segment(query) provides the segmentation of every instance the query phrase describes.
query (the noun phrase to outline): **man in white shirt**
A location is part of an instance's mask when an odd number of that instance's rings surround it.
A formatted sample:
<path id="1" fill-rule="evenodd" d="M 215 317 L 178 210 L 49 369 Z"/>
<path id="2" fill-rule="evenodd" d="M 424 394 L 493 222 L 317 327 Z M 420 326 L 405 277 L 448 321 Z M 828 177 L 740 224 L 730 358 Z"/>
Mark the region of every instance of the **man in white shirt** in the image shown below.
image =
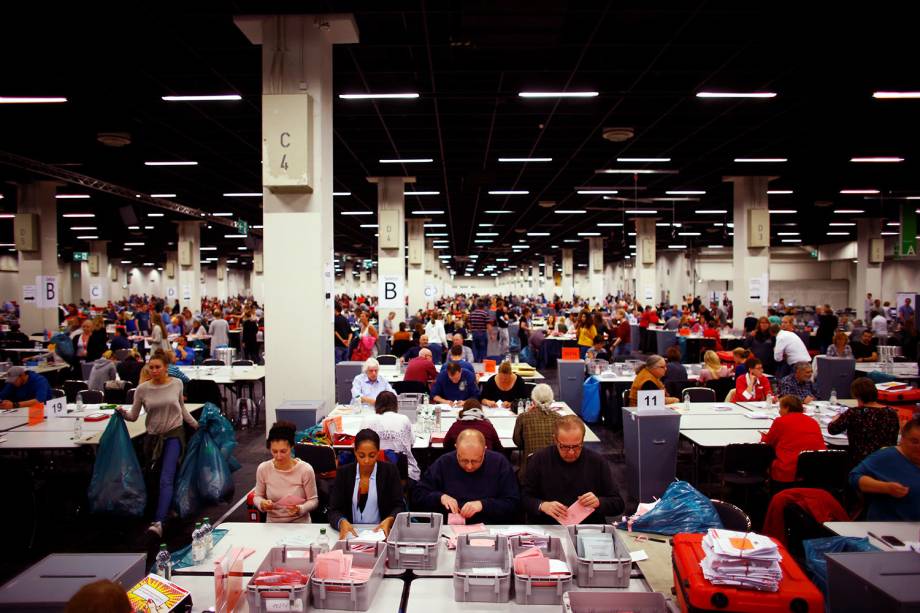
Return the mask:
<path id="1" fill-rule="evenodd" d="M 867 293 L 864 305 L 864 321 L 870 321 L 871 315 L 873 309 L 874 301 L 871 293 Z"/>
<path id="2" fill-rule="evenodd" d="M 878 311 L 873 311 L 873 314 L 871 322 L 871 328 L 874 335 L 881 340 L 887 338 L 888 334 L 888 321 L 882 312 Z"/>
<path id="3" fill-rule="evenodd" d="M 810 362 L 811 358 L 803 341 L 794 331 L 794 319 L 790 315 L 782 318 L 781 328 L 775 339 L 774 358 L 777 363 L 776 377 L 779 378 L 791 372 L 794 365 L 803 362 Z"/>

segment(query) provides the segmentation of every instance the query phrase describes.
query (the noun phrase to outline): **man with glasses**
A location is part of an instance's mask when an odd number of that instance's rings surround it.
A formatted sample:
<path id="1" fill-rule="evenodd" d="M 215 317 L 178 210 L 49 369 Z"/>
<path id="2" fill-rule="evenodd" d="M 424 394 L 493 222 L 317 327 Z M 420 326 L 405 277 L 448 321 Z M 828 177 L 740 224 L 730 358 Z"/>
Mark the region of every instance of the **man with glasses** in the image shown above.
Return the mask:
<path id="1" fill-rule="evenodd" d="M 457 438 L 456 451 L 443 455 L 430 466 L 412 492 L 413 508 L 423 511 L 456 513 L 465 518 L 468 523 L 510 523 L 514 521 L 519 504 L 519 492 L 516 478 L 509 462 L 502 454 L 487 450 L 484 436 L 478 430 L 468 429 L 462 431 Z"/>
<path id="2" fill-rule="evenodd" d="M 619 515 L 624 510 L 624 502 L 617 490 L 608 463 L 600 453 L 584 448 L 585 425 L 578 416 L 570 415 L 559 418 L 555 425 L 553 444 L 536 452 L 530 457 L 523 484 L 523 505 L 529 522 L 537 524 L 550 524 L 564 521 L 569 507 L 577 501 L 583 506 L 592 509 L 592 513 L 584 519 L 582 523 L 595 524 L 607 523 L 606 517 Z"/>

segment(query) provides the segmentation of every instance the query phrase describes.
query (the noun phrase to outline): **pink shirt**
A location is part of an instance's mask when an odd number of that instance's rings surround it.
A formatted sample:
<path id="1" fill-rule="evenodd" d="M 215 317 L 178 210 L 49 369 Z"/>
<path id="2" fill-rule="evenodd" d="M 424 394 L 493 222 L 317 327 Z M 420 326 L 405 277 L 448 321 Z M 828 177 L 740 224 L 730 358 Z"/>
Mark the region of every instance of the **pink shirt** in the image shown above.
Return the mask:
<path id="1" fill-rule="evenodd" d="M 286 509 L 282 511 L 270 510 L 267 515 L 267 522 L 295 523 L 311 523 L 309 512 L 318 507 L 318 497 L 314 472 L 310 464 L 301 460 L 296 460 L 294 466 L 287 470 L 280 470 L 275 467 L 272 459 L 260 464 L 257 469 L 254 502 L 257 508 L 261 508 L 262 501 L 266 500 L 277 501 L 288 495 L 307 500 L 299 506 L 299 511 L 297 515 L 289 515 Z"/>

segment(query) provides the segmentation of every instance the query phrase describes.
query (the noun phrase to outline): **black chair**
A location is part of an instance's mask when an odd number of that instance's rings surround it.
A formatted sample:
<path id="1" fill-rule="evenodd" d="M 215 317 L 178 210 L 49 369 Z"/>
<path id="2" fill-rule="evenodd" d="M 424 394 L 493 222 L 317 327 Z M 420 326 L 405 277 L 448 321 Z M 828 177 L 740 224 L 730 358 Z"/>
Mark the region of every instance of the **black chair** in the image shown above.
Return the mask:
<path id="1" fill-rule="evenodd" d="M 202 363 L 203 366 L 224 366 L 225 364 L 223 360 L 208 358 L 210 359 L 205 359 Z"/>
<path id="2" fill-rule="evenodd" d="M 751 502 L 751 495 L 760 492 L 765 500 L 769 476 L 769 470 L 775 456 L 774 450 L 771 446 L 761 443 L 737 443 L 728 445 L 724 448 L 721 481 L 723 496 L 732 493 L 730 499 L 737 500 L 747 508 L 757 508 Z"/>
<path id="3" fill-rule="evenodd" d="M 377 356 L 377 360 L 380 365 L 389 365 L 387 366 L 395 365 L 398 359 L 396 355 L 390 354 L 383 354 Z"/>
<path id="4" fill-rule="evenodd" d="M 309 463 L 315 472 L 319 502 L 318 507 L 311 514 L 311 520 L 317 523 L 326 521 L 327 511 L 333 485 L 335 479 L 334 474 L 336 467 L 336 455 L 334 449 L 330 446 L 305 443 L 296 443 L 294 453 L 296 457 Z"/>
<path id="5" fill-rule="evenodd" d="M 429 394 L 429 389 L 427 384 L 419 381 L 401 381 L 392 383 L 392 387 L 397 395 L 406 393 Z"/>
<path id="6" fill-rule="evenodd" d="M 102 404 L 104 401 L 104 395 L 102 391 L 96 390 L 87 390 L 89 389 L 78 392 L 81 396 L 82 400 L 84 404 Z"/>
<path id="7" fill-rule="evenodd" d="M 725 529 L 734 531 L 745 532 L 749 532 L 753 526 L 750 517 L 740 508 L 733 504 L 715 499 L 711 499 L 712 504 L 714 505 L 717 511 Z"/>
<path id="8" fill-rule="evenodd" d="M 66 397 L 66 394 L 64 390 L 59 388 L 52 388 L 51 391 L 51 397 L 54 398 L 59 398 Z"/>
<path id="9" fill-rule="evenodd" d="M 197 379 L 189 381 L 184 388 L 188 403 L 203 403 L 212 402 L 220 408 L 223 414 L 223 398 L 218 384 L 214 381 L 210 380 Z"/>
<path id="10" fill-rule="evenodd" d="M 849 490 L 848 476 L 853 464 L 847 450 L 826 450 L 804 451 L 799 454 L 797 462 L 796 480 L 801 482 L 796 487 L 810 487 L 826 490 L 845 506 L 848 502 L 847 497 Z"/>
<path id="11" fill-rule="evenodd" d="M 129 391 L 133 391 L 134 388 L 130 388 L 130 383 L 126 382 L 126 386 L 120 388 L 118 387 L 108 387 L 103 391 L 105 403 L 114 404 L 127 404 L 127 398 Z M 133 400 L 133 394 L 132 396 L 132 402 Z"/>
<path id="12" fill-rule="evenodd" d="M 63 389 L 65 393 L 68 403 L 75 403 L 77 392 L 88 389 L 88 385 L 86 381 L 78 380 L 66 380 L 63 385 Z"/>
<path id="13" fill-rule="evenodd" d="M 127 391 L 125 395 L 125 404 L 133 404 L 136 388 L 132 388 L 128 390 Z"/>
<path id="14" fill-rule="evenodd" d="M 682 398 L 682 392 L 686 389 L 695 385 L 687 380 L 680 380 L 678 381 L 664 381 L 667 395 L 677 398 Z"/>
<path id="15" fill-rule="evenodd" d="M 402 356 L 414 343 L 410 340 L 402 339 L 393 342 L 391 350 L 393 355 Z"/>
<path id="16" fill-rule="evenodd" d="M 734 377 L 724 377 L 726 378 L 715 379 L 707 381 L 706 386 L 714 391 L 716 398 L 716 402 L 724 401 L 730 391 L 735 389 L 735 382 Z"/>
<path id="17" fill-rule="evenodd" d="M 408 459 L 406 454 L 398 451 L 397 456 L 397 460 L 396 464 L 400 478 L 405 484 L 408 479 Z"/>
<path id="18" fill-rule="evenodd" d="M 234 360 L 231 364 L 231 366 L 254 366 L 254 362 L 251 360 L 240 359 L 242 360 Z"/>
<path id="19" fill-rule="evenodd" d="M 682 390 L 681 397 L 682 398 L 689 396 L 690 402 L 717 402 L 716 392 L 712 389 L 707 387 L 688 387 Z"/>

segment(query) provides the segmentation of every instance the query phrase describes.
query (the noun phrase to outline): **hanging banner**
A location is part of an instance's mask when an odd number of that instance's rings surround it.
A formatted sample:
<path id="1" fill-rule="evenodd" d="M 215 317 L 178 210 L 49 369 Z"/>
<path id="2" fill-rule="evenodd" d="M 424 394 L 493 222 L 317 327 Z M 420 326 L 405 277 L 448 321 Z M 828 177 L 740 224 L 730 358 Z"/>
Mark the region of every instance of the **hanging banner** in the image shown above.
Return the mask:
<path id="1" fill-rule="evenodd" d="M 902 205 L 901 212 L 899 250 L 900 256 L 913 256 L 917 254 L 917 220 L 916 205 L 913 201 L 909 201 Z"/>

